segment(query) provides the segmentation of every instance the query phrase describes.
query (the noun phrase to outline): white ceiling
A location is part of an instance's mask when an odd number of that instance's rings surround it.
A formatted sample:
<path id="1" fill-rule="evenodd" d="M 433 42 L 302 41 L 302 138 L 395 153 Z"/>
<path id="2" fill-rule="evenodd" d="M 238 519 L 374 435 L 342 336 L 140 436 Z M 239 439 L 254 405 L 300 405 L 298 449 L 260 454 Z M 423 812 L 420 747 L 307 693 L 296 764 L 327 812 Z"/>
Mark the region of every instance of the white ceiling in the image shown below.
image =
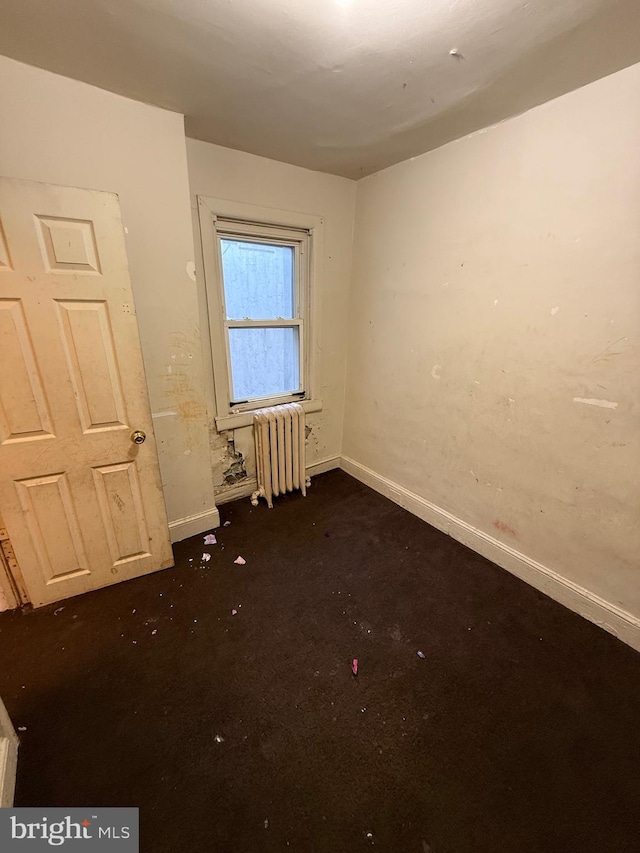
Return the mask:
<path id="1" fill-rule="evenodd" d="M 315 169 L 357 178 L 505 118 L 640 60 L 640 0 L 323 0 L 0 0 L 0 53 L 133 98 L 184 113 L 188 136 Z"/>

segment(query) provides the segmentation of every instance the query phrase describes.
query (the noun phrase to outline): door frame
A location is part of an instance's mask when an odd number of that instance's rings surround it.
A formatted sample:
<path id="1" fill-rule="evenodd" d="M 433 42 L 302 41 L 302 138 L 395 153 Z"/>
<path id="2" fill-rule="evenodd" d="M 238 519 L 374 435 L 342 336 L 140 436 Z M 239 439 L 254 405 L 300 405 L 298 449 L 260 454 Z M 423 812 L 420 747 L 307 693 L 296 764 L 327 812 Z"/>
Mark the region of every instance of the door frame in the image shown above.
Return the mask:
<path id="1" fill-rule="evenodd" d="M 19 741 L 4 705 L 0 699 L 0 808 L 5 808 L 13 806 L 17 765 L 17 757 Z"/>
<path id="2" fill-rule="evenodd" d="M 7 605 L 7 609 L 13 609 L 30 602 L 22 578 L 19 567 L 10 544 L 7 531 L 0 520 L 0 587 Z"/>

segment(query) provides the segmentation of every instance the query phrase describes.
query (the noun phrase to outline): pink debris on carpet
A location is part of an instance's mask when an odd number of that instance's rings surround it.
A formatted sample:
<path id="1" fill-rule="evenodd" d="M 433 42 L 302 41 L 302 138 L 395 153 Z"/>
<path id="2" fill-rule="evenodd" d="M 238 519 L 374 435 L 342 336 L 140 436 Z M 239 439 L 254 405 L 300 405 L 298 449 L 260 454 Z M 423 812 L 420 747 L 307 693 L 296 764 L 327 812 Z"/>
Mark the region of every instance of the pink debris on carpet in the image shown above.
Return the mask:
<path id="1" fill-rule="evenodd" d="M 210 560 L 211 559 L 211 555 L 209 553 L 205 552 L 203 552 L 201 560 L 204 562 L 206 562 Z"/>
<path id="2" fill-rule="evenodd" d="M 353 659 L 352 661 L 351 668 L 354 676 L 357 676 L 358 672 L 358 659 Z"/>
<path id="3" fill-rule="evenodd" d="M 237 615 L 238 611 L 236 609 L 232 609 L 231 612 L 231 613 L 233 616 Z"/>
<path id="4" fill-rule="evenodd" d="M 207 534 L 204 538 L 204 544 L 207 545 L 213 545 L 217 544 L 217 540 L 215 535 L 213 534 Z"/>
<path id="5" fill-rule="evenodd" d="M 241 565 L 245 565 L 246 561 L 242 556 L 238 556 L 234 561 L 235 564 Z"/>

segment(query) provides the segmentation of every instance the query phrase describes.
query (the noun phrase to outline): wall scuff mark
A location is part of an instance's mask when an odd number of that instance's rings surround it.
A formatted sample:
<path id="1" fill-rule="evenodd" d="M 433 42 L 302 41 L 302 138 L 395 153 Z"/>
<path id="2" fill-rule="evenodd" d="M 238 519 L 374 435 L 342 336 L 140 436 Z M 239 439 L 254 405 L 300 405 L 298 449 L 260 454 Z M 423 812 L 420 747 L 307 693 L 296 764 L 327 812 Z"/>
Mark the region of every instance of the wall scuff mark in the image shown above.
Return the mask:
<path id="1" fill-rule="evenodd" d="M 592 398 L 582 398 L 576 397 L 572 399 L 574 402 L 594 406 L 605 408 L 614 409 L 618 407 L 618 402 L 614 402 L 610 401 Z"/>
<path id="2" fill-rule="evenodd" d="M 494 527 L 500 531 L 517 538 L 516 531 L 510 526 L 504 522 L 496 518 L 492 523 Z"/>

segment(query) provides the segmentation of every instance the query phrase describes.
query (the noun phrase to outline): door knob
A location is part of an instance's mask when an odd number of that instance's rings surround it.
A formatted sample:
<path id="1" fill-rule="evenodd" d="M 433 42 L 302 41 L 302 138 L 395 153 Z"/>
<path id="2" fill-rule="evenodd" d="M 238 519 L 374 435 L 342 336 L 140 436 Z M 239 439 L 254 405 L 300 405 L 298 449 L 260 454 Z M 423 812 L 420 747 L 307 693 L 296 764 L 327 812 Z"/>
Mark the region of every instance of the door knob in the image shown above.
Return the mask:
<path id="1" fill-rule="evenodd" d="M 137 429 L 139 430 L 134 430 L 131 434 L 131 441 L 137 444 L 143 444 L 146 438 L 146 434 L 144 431 Z"/>

